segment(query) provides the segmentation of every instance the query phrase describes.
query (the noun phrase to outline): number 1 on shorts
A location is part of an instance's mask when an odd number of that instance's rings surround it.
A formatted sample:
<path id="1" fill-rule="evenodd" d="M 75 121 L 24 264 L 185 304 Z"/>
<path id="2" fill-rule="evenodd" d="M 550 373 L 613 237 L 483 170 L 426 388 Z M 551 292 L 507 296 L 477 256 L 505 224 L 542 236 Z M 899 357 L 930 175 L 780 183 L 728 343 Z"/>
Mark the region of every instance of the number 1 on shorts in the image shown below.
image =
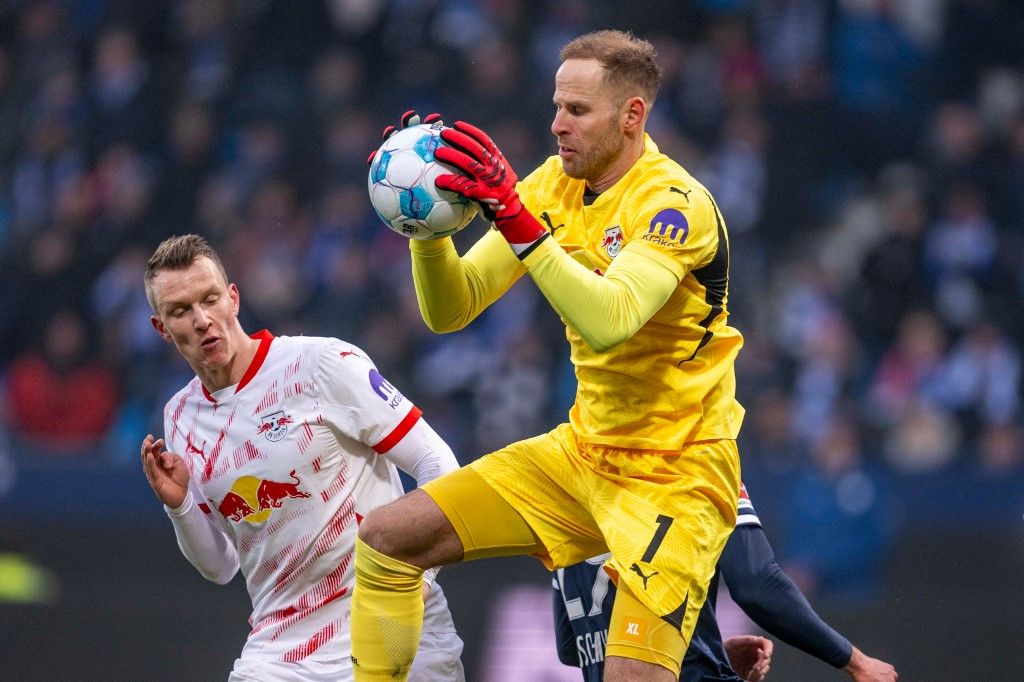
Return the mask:
<path id="1" fill-rule="evenodd" d="M 659 515 L 656 520 L 658 527 L 641 560 L 646 563 L 650 563 L 663 541 L 675 518 L 664 515 Z"/>

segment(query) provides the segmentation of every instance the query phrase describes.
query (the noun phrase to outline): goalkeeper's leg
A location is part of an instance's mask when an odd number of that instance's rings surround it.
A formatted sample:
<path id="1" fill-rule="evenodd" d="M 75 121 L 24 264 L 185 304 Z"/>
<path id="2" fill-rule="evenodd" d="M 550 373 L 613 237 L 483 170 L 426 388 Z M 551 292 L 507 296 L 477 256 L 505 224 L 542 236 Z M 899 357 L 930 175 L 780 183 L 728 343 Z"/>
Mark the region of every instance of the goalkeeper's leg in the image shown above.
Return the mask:
<path id="1" fill-rule="evenodd" d="M 517 554 L 543 554 L 543 547 L 522 516 L 472 469 L 464 468 L 446 475 L 371 513 L 362 521 L 356 545 L 355 572 L 356 576 L 351 615 L 352 656 L 355 677 L 358 682 L 406 679 L 419 643 L 423 613 L 422 584 L 424 569 L 468 559 Z"/>

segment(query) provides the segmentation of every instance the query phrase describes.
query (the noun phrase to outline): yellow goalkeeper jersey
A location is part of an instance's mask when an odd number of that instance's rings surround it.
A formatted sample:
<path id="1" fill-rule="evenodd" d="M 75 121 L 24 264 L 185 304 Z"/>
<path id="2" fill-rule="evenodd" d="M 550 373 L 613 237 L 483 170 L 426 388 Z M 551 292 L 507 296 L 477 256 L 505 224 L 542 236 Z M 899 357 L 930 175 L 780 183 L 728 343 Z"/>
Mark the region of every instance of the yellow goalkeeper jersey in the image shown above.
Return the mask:
<path id="1" fill-rule="evenodd" d="M 523 205 L 547 227 L 551 235 L 520 261 L 498 233 L 491 230 L 461 259 L 449 240 L 413 243 L 413 271 L 421 310 L 430 327 L 442 331 L 461 328 L 505 291 L 526 269 L 565 322 L 579 389 L 569 419 L 581 442 L 633 449 L 676 450 L 688 442 L 736 437 L 745 412 L 735 398 L 734 361 L 743 342 L 739 332 L 727 324 L 729 249 L 725 223 L 710 193 L 679 165 L 661 153 L 648 136 L 641 158 L 619 181 L 598 196 L 585 196 L 585 181 L 566 177 L 559 157 L 551 157 L 517 186 Z M 661 297 L 649 301 L 648 283 L 667 281 L 669 286 Z"/>

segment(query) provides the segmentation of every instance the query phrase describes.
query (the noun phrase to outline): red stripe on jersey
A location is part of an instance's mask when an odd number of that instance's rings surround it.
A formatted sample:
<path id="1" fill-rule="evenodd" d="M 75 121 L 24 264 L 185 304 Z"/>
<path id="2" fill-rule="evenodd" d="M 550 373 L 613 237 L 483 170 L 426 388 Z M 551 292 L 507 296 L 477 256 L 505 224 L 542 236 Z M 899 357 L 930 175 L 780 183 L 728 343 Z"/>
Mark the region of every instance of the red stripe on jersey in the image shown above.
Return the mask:
<path id="1" fill-rule="evenodd" d="M 285 653 L 282 659 L 285 662 L 292 663 L 300 661 L 306 658 L 318 650 L 322 646 L 333 638 L 340 625 L 340 621 L 333 621 L 313 635 L 307 642 Z"/>
<path id="2" fill-rule="evenodd" d="M 287 366 L 283 378 L 285 382 L 292 376 L 298 372 L 301 367 L 303 357 L 301 354 L 293 363 Z"/>
<path id="3" fill-rule="evenodd" d="M 325 503 L 327 502 L 343 489 L 346 482 L 349 471 L 347 463 L 343 463 L 342 467 L 334 481 L 325 489 L 321 491 L 321 497 Z"/>
<path id="4" fill-rule="evenodd" d="M 256 374 L 262 365 L 269 351 L 271 343 L 275 337 L 268 330 L 264 329 L 249 337 L 260 341 L 260 344 L 252 361 L 242 377 L 235 390 L 236 394 L 250 382 Z"/>
<path id="5" fill-rule="evenodd" d="M 307 421 L 304 421 L 298 444 L 300 452 L 304 454 L 312 440 L 313 436 L 312 430 Z M 314 461 L 314 472 L 319 473 L 319 458 Z"/>
<path id="6" fill-rule="evenodd" d="M 406 416 L 394 429 L 377 444 L 373 446 L 373 450 L 379 454 L 384 454 L 393 448 L 411 429 L 422 415 L 422 411 L 414 405 Z"/>

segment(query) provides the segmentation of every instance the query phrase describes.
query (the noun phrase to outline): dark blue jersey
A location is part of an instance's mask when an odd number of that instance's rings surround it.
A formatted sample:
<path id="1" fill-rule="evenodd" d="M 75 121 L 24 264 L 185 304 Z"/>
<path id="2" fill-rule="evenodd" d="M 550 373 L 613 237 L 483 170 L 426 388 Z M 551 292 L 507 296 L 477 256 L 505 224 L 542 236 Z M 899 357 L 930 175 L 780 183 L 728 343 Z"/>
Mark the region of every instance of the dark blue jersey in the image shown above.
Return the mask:
<path id="1" fill-rule="evenodd" d="M 821 620 L 804 597 L 775 561 L 774 554 L 744 487 L 740 496 L 736 528 L 727 543 L 708 591 L 708 598 L 700 613 L 683 663 L 680 679 L 689 682 L 704 680 L 743 682 L 729 664 L 715 615 L 715 605 L 718 580 L 724 579 L 736 603 L 764 630 L 836 667 L 844 667 L 853 652 L 850 643 Z M 555 625 L 559 658 L 564 664 L 580 667 L 586 681 L 600 682 L 603 672 L 605 647 L 615 589 L 602 567 L 607 554 L 557 571 L 553 580 Z"/>

